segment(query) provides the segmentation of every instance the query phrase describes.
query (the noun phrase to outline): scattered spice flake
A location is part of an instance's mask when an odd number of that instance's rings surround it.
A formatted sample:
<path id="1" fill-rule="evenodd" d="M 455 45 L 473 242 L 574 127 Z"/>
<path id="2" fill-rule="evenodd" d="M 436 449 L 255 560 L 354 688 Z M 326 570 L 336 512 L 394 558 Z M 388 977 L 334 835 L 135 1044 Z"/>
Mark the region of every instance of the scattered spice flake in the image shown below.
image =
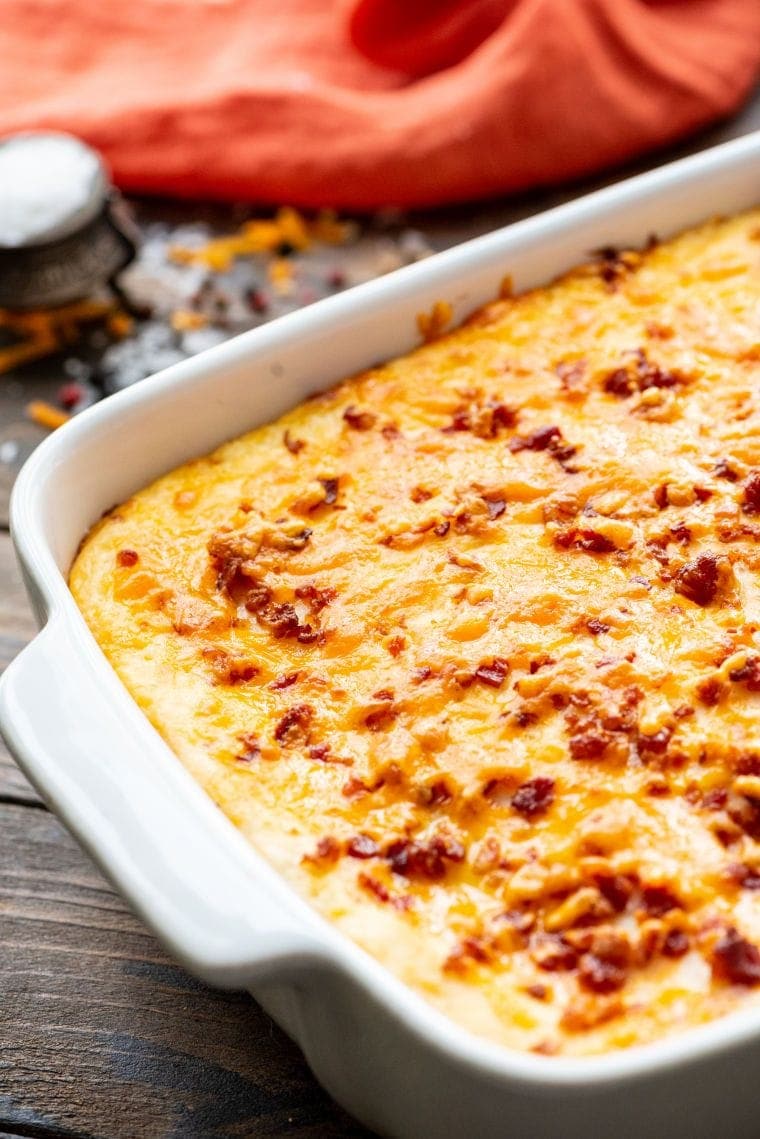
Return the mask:
<path id="1" fill-rule="evenodd" d="M 760 985 L 760 952 L 757 947 L 742 936 L 732 926 L 727 928 L 712 950 L 712 966 L 714 977 L 728 983 L 749 986 Z"/>
<path id="2" fill-rule="evenodd" d="M 373 428 L 377 421 L 377 416 L 371 411 L 359 409 L 353 405 L 349 405 L 344 411 L 342 417 L 349 427 L 355 430 L 362 431 L 367 431 Z"/>
<path id="3" fill-rule="evenodd" d="M 293 438 L 289 429 L 286 429 L 283 436 L 283 442 L 288 451 L 292 454 L 297 455 L 305 448 L 306 444 L 304 440 Z"/>
<path id="4" fill-rule="evenodd" d="M 417 315 L 416 321 L 418 330 L 424 342 L 429 343 L 440 337 L 449 325 L 453 317 L 453 309 L 451 303 L 440 300 L 435 302 L 429 313 L 421 313 Z"/>
<path id="5" fill-rule="evenodd" d="M 139 554 L 134 549 L 123 549 L 118 551 L 117 556 L 117 562 L 119 566 L 127 568 L 135 566 L 139 560 Z"/>
<path id="6" fill-rule="evenodd" d="M 552 778 L 537 776 L 520 785 L 512 798 L 511 804 L 514 810 L 527 819 L 532 819 L 546 812 L 551 806 L 554 800 L 555 782 Z"/>
<path id="7" fill-rule="evenodd" d="M 307 704 L 299 704 L 292 707 L 285 713 L 276 726 L 274 734 L 276 740 L 285 747 L 290 747 L 308 744 L 314 715 L 313 709 Z"/>
<path id="8" fill-rule="evenodd" d="M 718 587 L 719 571 L 718 560 L 715 554 L 709 553 L 703 553 L 684 565 L 676 575 L 675 591 L 702 607 L 709 605 L 715 597 Z"/>

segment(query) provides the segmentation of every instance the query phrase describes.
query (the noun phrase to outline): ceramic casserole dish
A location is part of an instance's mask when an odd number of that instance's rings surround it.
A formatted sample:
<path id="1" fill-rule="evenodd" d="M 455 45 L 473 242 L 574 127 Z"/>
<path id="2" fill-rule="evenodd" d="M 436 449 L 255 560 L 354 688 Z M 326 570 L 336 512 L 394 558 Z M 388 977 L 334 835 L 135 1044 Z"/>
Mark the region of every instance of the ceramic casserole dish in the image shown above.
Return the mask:
<path id="1" fill-rule="evenodd" d="M 41 632 L 8 668 L 0 683 L 0 729 L 11 751 L 33 783 L 164 944 L 189 970 L 213 984 L 248 988 L 302 1048 L 319 1081 L 354 1115 L 380 1134 L 411 1139 L 504 1136 L 572 1139 L 593 1136 L 757 1136 L 753 1076 L 760 1059 L 760 1009 L 747 1009 L 658 1043 L 598 1057 L 571 1059 L 518 1053 L 476 1038 L 446 1019 L 317 915 L 248 844 L 187 773 L 125 690 L 96 644 L 68 590 L 65 579 L 82 537 L 104 511 L 168 470 L 273 417 L 338 379 L 414 347 L 418 337 L 414 318 L 442 298 L 452 303 L 457 321 L 496 295 L 507 272 L 518 289 L 543 284 L 605 246 L 641 246 L 652 233 L 664 238 L 716 214 L 727 215 L 760 203 L 760 131 L 524 221 L 268 324 L 142 382 L 79 416 L 38 448 L 18 479 L 12 502 L 12 535 Z"/>

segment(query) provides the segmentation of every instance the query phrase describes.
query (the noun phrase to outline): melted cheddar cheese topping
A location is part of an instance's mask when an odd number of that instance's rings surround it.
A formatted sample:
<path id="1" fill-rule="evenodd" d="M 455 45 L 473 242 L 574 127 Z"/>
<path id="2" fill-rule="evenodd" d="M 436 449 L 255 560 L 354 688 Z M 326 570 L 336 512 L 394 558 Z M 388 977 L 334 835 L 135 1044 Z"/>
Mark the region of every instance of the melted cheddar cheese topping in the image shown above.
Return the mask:
<path id="1" fill-rule="evenodd" d="M 713 222 L 642 253 L 608 250 L 551 286 L 489 304 L 457 330 L 316 397 L 280 418 L 167 475 L 108 514 L 86 539 L 71 572 L 71 588 L 92 630 L 128 690 L 190 771 L 255 846 L 328 918 L 452 1018 L 494 1041 L 551 1055 L 592 1053 L 643 1043 L 760 999 L 760 210 L 728 221 Z"/>

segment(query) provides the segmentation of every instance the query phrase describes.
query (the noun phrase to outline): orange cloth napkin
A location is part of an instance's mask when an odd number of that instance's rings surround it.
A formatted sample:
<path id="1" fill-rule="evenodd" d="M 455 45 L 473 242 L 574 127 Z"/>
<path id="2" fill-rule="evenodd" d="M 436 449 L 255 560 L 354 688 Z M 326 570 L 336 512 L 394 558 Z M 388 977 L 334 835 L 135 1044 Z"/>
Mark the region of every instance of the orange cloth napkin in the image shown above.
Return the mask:
<path id="1" fill-rule="evenodd" d="M 75 131 L 103 152 L 120 186 L 165 194 L 363 208 L 384 204 L 425 205 L 489 195 L 579 176 L 662 144 L 732 111 L 749 91 L 760 65 L 760 0 L 334 0 L 0 0 L 0 134 L 33 126 Z"/>

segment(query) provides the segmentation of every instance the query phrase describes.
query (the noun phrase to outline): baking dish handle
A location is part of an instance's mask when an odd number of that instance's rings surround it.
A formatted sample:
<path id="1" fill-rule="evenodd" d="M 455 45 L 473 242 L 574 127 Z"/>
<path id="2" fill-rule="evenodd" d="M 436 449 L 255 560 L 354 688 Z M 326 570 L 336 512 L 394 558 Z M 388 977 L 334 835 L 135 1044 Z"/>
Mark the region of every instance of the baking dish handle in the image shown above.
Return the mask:
<path id="1" fill-rule="evenodd" d="M 282 883 L 197 785 L 153 729 L 104 660 L 85 627 L 78 628 L 75 617 L 56 616 L 10 665 L 0 680 L 0 733 L 32 783 L 165 945 L 190 971 L 219 986 L 244 988 L 259 979 L 279 979 L 304 967 L 313 968 L 323 951 L 319 918 Z"/>

